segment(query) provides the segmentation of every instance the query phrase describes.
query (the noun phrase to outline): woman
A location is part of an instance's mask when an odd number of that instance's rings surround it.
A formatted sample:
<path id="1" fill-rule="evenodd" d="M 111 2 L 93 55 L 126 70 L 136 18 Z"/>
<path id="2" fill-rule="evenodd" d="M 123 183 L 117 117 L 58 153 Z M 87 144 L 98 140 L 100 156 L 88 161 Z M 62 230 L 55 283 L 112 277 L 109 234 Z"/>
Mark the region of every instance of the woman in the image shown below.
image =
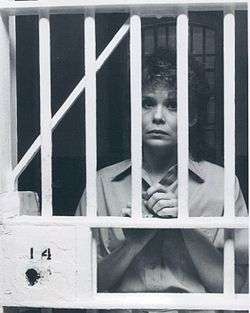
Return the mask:
<path id="1" fill-rule="evenodd" d="M 98 291 L 133 292 L 223 292 L 223 259 L 219 248 L 223 248 L 223 231 L 215 229 L 199 230 L 140 230 L 100 229 L 97 235 L 99 256 L 98 269 Z M 142 87 L 142 134 L 143 150 L 142 193 L 143 215 L 165 218 L 178 217 L 177 205 L 178 199 L 177 164 L 177 101 L 176 78 L 176 59 L 174 51 L 164 50 L 158 50 L 155 54 L 150 56 L 144 66 Z M 189 177 L 189 216 L 219 216 L 223 215 L 224 173 L 223 168 L 204 160 L 205 148 L 202 129 L 204 110 L 209 94 L 208 86 L 204 78 L 204 74 L 198 65 L 190 58 L 189 67 L 189 110 L 190 144 Z M 130 216 L 131 190 L 131 164 L 129 159 L 105 168 L 98 172 L 98 215 Z M 236 231 L 237 259 L 240 263 L 246 263 L 246 240 L 244 231 Z M 236 215 L 247 216 L 245 203 L 237 179 L 235 190 L 236 200 L 235 205 Z M 236 277 L 236 286 L 239 291 L 245 283 L 242 274 L 237 270 Z M 77 214 L 85 215 L 86 202 L 84 194 L 78 207 Z"/>

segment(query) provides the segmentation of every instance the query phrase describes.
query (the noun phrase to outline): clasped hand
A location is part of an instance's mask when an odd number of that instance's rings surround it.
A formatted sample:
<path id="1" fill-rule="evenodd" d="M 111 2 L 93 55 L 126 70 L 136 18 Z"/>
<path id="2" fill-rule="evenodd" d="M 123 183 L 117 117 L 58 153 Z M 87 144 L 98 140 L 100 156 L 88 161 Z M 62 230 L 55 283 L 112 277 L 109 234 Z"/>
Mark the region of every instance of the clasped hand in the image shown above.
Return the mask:
<path id="1" fill-rule="evenodd" d="M 145 206 L 150 213 L 154 216 L 164 218 L 173 218 L 177 217 L 178 213 L 178 207 L 177 198 L 175 194 L 168 188 L 159 183 L 158 183 L 151 186 L 147 191 L 143 192 L 142 197 L 144 201 Z M 131 216 L 131 205 L 128 205 L 122 212 L 123 216 Z"/>

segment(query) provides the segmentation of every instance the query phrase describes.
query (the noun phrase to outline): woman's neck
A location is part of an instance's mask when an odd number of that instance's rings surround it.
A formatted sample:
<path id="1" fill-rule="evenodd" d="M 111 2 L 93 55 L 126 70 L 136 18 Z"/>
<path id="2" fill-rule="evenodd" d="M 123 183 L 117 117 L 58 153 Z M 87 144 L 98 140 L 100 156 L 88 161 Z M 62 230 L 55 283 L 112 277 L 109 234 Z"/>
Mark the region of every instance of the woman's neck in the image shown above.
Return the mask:
<path id="1" fill-rule="evenodd" d="M 143 167 L 149 174 L 158 176 L 162 175 L 168 171 L 172 166 L 176 164 L 177 160 L 177 151 L 176 147 L 167 150 L 158 149 L 154 149 L 147 147 L 144 146 L 143 153 Z"/>

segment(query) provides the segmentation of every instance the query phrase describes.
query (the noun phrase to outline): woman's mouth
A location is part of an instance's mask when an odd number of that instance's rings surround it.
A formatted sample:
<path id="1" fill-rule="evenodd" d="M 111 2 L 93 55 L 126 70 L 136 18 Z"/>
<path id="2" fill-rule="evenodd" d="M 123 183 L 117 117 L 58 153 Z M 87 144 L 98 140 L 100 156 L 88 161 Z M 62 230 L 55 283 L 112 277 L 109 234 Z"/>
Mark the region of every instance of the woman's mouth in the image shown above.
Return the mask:
<path id="1" fill-rule="evenodd" d="M 168 133 L 162 130 L 151 130 L 147 132 L 148 134 L 163 135 L 168 135 Z"/>

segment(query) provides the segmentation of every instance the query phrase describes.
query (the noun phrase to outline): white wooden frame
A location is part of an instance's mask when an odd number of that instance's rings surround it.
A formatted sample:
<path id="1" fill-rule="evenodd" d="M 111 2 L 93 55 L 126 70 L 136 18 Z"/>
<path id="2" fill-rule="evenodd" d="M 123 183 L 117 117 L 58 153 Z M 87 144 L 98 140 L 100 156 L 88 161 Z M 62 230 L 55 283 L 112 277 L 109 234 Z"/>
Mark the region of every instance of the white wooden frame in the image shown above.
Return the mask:
<path id="1" fill-rule="evenodd" d="M 124 294 L 96 294 L 95 268 L 92 273 L 93 289 L 87 298 L 70 303 L 62 301 L 54 304 L 37 301 L 35 304 L 29 299 L 23 301 L 21 305 L 44 307 L 92 308 L 171 309 L 204 309 L 249 310 L 249 294 L 234 294 L 234 244 L 232 238 L 232 228 L 249 228 L 249 218 L 235 217 L 234 210 L 235 141 L 234 143 L 235 123 L 234 82 L 235 78 L 234 61 L 234 9 L 247 9 L 248 1 L 199 1 L 173 1 L 156 0 L 152 2 L 144 0 L 131 0 L 124 2 L 116 0 L 94 0 L 81 1 L 47 0 L 10 2 L 2 0 L 0 4 L 0 41 L 1 49 L 0 64 L 3 69 L 0 81 L 1 96 L 0 101 L 1 136 L 0 147 L 6 149 L 5 153 L 0 153 L 0 161 L 2 166 L 0 189 L 2 193 L 17 190 L 17 180 L 41 147 L 42 157 L 42 217 L 18 217 L 1 221 L 6 226 L 17 225 L 41 225 L 45 227 L 55 223 L 65 226 L 71 225 L 88 229 L 98 227 L 166 228 L 225 228 L 226 237 L 224 263 L 224 294 L 146 294 L 126 294 L 126 304 L 122 305 Z M 179 216 L 176 220 L 144 219 L 141 215 L 141 200 L 139 195 L 141 186 L 141 145 L 136 144 L 140 141 L 141 131 L 137 125 L 141 125 L 141 54 L 140 15 L 152 15 L 163 10 L 178 15 L 177 24 L 177 56 L 178 112 L 178 136 L 185 139 L 182 144 L 178 144 L 179 190 Z M 187 201 L 188 197 L 188 108 L 187 104 L 188 92 L 188 10 L 224 10 L 224 58 L 225 100 L 225 114 L 225 217 L 188 217 Z M 129 30 L 131 38 L 131 81 L 133 85 L 131 97 L 132 109 L 132 184 L 133 188 L 132 209 L 132 218 L 96 217 L 97 206 L 96 199 L 96 73 Z M 86 117 L 87 183 L 87 217 L 52 217 L 51 159 L 52 153 L 52 132 L 80 94 L 86 88 L 86 116 L 91 118 L 91 124 Z M 41 95 L 41 133 L 28 150 L 18 164 L 16 164 L 16 118 L 15 95 L 15 63 L 13 59 L 13 36 L 9 23 L 11 16 L 35 14 L 39 14 Z M 79 13 L 81 10 L 85 15 L 85 46 L 86 74 L 52 118 L 51 113 L 50 92 L 50 50 L 49 13 Z M 131 13 L 130 20 L 124 24 L 101 54 L 96 61 L 95 50 L 95 12 L 104 12 L 125 11 Z M 6 302 L 3 298 L 2 305 L 20 306 L 20 303 Z M 95 250 L 94 246 L 89 248 L 95 258 Z M 250 27 L 248 22 L 248 34 L 250 43 Z M 8 124 L 9 120 L 13 123 L 11 128 Z M 182 75 L 179 74 L 182 67 Z M 248 11 L 248 21 L 250 16 Z"/>

